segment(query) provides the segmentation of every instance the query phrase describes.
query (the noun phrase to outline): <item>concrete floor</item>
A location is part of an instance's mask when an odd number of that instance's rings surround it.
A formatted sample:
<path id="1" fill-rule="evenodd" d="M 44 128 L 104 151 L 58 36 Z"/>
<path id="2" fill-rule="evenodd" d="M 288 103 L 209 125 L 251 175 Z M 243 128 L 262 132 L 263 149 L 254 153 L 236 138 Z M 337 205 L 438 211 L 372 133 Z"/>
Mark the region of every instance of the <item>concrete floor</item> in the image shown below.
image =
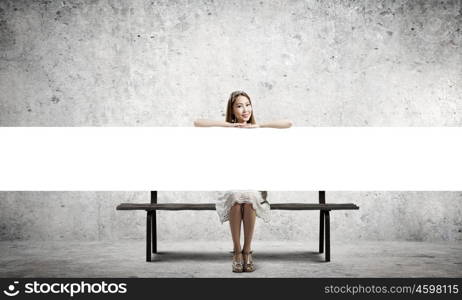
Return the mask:
<path id="1" fill-rule="evenodd" d="M 135 241 L 99 242 L 42 242 L 6 241 L 0 242 L 0 277 L 220 277 L 462 277 L 462 243 L 390 242 L 355 242 L 354 244 L 334 243 L 331 250 L 331 262 L 327 263 L 323 262 L 324 256 L 316 252 L 317 244 L 304 242 L 254 242 L 254 258 L 257 269 L 254 273 L 235 274 L 231 272 L 231 258 L 229 242 L 175 242 L 163 241 L 159 242 L 160 254 L 155 257 L 155 262 L 145 262 L 145 241 Z"/>

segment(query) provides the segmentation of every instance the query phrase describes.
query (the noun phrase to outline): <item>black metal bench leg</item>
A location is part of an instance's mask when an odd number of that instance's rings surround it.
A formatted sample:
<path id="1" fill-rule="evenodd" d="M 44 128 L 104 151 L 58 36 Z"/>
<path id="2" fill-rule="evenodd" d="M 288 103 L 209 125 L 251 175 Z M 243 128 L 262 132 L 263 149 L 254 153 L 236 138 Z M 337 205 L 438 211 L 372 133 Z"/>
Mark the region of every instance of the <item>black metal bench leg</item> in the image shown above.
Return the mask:
<path id="1" fill-rule="evenodd" d="M 157 229 L 156 210 L 155 210 L 153 211 L 152 212 L 152 220 L 151 224 L 152 238 L 152 253 L 157 253 Z M 151 191 L 151 204 L 157 204 L 157 191 Z"/>
<path id="2" fill-rule="evenodd" d="M 324 213 L 321 209 L 320 214 L 320 219 L 319 236 L 319 253 L 323 253 L 324 251 L 324 221 L 325 223 L 324 217 Z"/>
<path id="3" fill-rule="evenodd" d="M 156 215 L 156 211 L 152 211 L 152 223 L 151 221 L 152 229 L 152 253 L 157 253 L 157 228 Z"/>
<path id="4" fill-rule="evenodd" d="M 325 237 L 326 243 L 325 261 L 328 262 L 330 261 L 330 220 L 329 211 L 325 211 Z"/>
<path id="5" fill-rule="evenodd" d="M 147 211 L 147 215 L 146 232 L 146 261 L 149 262 L 151 261 L 151 245 L 152 231 L 151 233 L 152 227 L 152 211 Z"/>

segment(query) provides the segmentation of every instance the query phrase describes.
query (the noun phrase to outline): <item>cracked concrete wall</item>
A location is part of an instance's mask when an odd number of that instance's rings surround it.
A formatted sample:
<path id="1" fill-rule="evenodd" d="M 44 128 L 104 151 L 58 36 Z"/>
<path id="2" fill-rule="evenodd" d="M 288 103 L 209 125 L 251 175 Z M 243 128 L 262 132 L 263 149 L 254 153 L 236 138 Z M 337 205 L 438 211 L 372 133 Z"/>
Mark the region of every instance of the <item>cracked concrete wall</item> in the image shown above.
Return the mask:
<path id="1" fill-rule="evenodd" d="M 190 126 L 196 118 L 223 118 L 226 100 L 231 90 L 245 89 L 254 100 L 257 122 L 286 117 L 299 126 L 462 126 L 462 1 L 407 1 L 403 0 L 323 1 L 216 0 L 204 1 L 99 1 L 95 0 L 25 1 L 0 0 L 0 126 Z"/>
<path id="2" fill-rule="evenodd" d="M 116 211 L 115 207 L 122 202 L 141 203 L 149 203 L 150 192 L 0 192 L 0 240 L 71 240 L 75 241 L 141 239 L 145 238 L 146 215 L 145 211 Z M 358 211 L 331 211 L 331 233 L 333 241 L 370 240 L 382 240 L 437 241 L 462 242 L 462 192 L 328 192 L 326 196 L 327 203 L 354 203 L 361 207 Z M 216 211 L 159 211 L 158 216 L 158 240 L 182 241 L 187 240 L 202 240 L 231 241 L 228 223 L 221 224 Z M 269 224 L 258 218 L 254 239 L 269 241 L 280 240 L 317 241 L 319 232 L 319 211 L 272 211 Z M 207 202 L 214 203 L 224 192 L 158 192 L 158 203 L 175 202 Z M 268 196 L 269 203 L 299 202 L 314 203 L 318 201 L 318 192 L 270 192 Z"/>

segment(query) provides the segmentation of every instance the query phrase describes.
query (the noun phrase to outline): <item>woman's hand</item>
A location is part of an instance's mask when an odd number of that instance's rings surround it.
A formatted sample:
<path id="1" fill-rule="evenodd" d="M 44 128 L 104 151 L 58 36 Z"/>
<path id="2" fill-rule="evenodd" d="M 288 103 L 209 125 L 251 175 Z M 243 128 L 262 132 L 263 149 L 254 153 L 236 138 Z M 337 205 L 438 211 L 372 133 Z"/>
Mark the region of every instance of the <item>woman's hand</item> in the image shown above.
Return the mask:
<path id="1" fill-rule="evenodd" d="M 235 123 L 239 125 L 238 127 L 241 128 L 258 128 L 261 126 L 257 124 L 241 123 Z"/>

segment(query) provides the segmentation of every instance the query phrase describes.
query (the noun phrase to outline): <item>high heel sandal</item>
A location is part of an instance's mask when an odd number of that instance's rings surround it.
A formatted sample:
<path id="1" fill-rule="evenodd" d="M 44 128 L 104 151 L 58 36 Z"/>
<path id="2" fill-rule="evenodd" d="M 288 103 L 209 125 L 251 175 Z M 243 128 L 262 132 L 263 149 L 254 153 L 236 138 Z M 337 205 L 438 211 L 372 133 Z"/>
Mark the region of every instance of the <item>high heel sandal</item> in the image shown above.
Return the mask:
<path id="1" fill-rule="evenodd" d="M 255 269 L 254 264 L 252 258 L 252 251 L 248 252 L 242 252 L 244 261 L 243 271 L 246 272 L 253 272 Z"/>
<path id="2" fill-rule="evenodd" d="M 239 258 L 240 257 L 235 254 L 233 256 L 232 267 L 232 271 L 238 273 L 242 273 L 243 271 L 243 264 L 244 266 L 243 260 L 241 255 L 239 260 Z"/>

